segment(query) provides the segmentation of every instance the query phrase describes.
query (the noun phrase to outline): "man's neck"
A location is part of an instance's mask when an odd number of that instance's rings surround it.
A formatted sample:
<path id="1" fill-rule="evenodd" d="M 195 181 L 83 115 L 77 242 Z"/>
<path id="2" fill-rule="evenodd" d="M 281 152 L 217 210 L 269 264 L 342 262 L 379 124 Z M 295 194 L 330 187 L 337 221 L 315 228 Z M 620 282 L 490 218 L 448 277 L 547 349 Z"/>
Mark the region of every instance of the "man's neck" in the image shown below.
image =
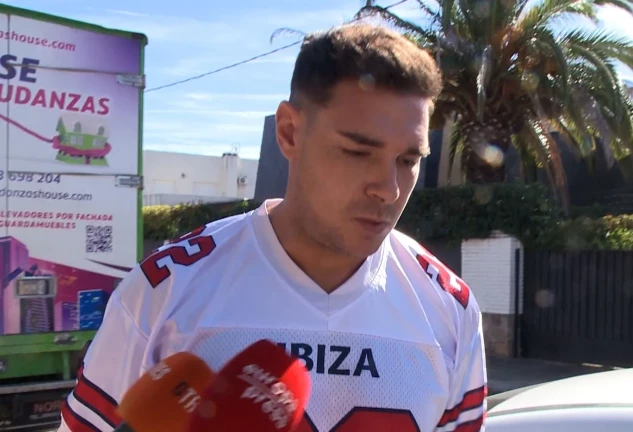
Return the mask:
<path id="1" fill-rule="evenodd" d="M 362 264 L 363 260 L 356 259 L 337 253 L 314 241 L 305 233 L 292 215 L 291 210 L 282 202 L 269 211 L 269 218 L 274 231 L 281 245 L 288 255 L 300 269 L 328 294 L 333 292 L 352 276 Z"/>

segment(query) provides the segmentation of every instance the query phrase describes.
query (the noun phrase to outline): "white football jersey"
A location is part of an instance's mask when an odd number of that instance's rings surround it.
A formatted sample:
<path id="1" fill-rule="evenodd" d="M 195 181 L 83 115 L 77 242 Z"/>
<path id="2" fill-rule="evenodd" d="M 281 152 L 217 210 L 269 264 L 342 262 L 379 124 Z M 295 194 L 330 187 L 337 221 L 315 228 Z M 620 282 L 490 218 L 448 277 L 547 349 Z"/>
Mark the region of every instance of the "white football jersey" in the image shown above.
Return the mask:
<path id="1" fill-rule="evenodd" d="M 482 430 L 485 416 L 486 375 L 480 310 L 468 286 L 415 241 L 394 230 L 346 283 L 328 295 L 300 270 L 282 248 L 269 221 L 267 209 L 278 201 L 270 200 L 253 212 L 213 222 L 156 251 L 133 269 L 114 292 L 108 304 L 103 323 L 89 349 L 75 387 L 63 409 L 61 431 L 111 431 L 120 420 L 114 411 L 125 392 L 138 378 L 164 358 L 181 351 L 190 351 L 207 362 L 217 372 L 227 361 L 256 340 L 266 338 L 284 346 L 288 352 L 303 360 L 311 375 L 311 396 L 299 432 L 415 432 L 473 432 Z"/>

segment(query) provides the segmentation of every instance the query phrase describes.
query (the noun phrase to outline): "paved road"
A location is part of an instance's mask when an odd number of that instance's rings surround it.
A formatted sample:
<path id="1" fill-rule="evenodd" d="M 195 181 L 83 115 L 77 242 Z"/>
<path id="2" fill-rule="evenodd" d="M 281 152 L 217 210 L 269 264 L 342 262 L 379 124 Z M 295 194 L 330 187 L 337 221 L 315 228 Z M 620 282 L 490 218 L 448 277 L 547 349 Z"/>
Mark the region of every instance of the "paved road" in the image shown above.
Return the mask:
<path id="1" fill-rule="evenodd" d="M 614 367 L 561 363 L 531 359 L 504 359 L 491 357 L 487 359 L 489 394 L 493 394 L 511 390 L 526 386 L 538 384 L 574 376 L 616 369 L 618 369 Z"/>

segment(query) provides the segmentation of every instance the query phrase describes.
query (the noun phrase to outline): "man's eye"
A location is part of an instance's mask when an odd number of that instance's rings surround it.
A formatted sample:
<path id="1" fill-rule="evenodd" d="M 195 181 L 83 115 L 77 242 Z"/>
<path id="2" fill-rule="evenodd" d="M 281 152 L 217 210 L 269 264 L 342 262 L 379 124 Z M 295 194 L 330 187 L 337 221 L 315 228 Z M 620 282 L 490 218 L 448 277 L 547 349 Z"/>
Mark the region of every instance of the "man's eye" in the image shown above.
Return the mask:
<path id="1" fill-rule="evenodd" d="M 355 151 L 346 149 L 342 149 L 343 153 L 353 156 L 355 156 L 360 157 L 369 155 L 369 153 L 361 151 Z"/>
<path id="2" fill-rule="evenodd" d="M 402 159 L 403 163 L 408 166 L 415 166 L 417 163 L 418 162 L 416 158 L 415 160 L 409 159 Z"/>

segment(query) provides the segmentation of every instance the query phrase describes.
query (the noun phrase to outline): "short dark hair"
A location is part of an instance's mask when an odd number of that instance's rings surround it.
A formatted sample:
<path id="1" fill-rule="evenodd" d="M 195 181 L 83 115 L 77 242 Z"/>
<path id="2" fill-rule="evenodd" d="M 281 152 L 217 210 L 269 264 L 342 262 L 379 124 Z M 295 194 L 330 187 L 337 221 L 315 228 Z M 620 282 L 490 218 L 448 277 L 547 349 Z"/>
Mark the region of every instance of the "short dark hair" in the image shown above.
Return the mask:
<path id="1" fill-rule="evenodd" d="M 348 24 L 325 31 L 310 34 L 305 37 L 296 61 L 291 82 L 290 102 L 299 102 L 297 98 L 306 98 L 310 101 L 319 105 L 325 105 L 329 100 L 333 87 L 345 80 L 359 80 L 368 79 L 377 87 L 405 94 L 415 94 L 436 101 L 442 88 L 441 74 L 436 63 L 429 54 L 404 36 L 384 27 L 365 24 Z"/>

